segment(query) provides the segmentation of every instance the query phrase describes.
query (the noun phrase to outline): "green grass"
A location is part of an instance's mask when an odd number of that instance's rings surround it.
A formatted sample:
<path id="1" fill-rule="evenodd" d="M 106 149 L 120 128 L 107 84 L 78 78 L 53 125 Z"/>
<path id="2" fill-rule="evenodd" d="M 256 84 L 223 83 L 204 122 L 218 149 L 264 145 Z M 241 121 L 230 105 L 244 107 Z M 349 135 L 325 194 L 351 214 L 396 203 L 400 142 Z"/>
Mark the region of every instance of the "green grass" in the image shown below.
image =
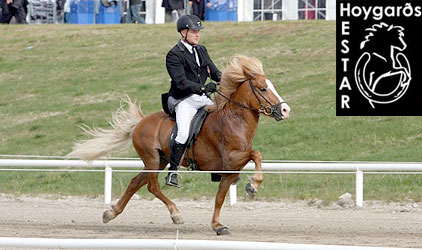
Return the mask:
<path id="1" fill-rule="evenodd" d="M 125 94 L 141 102 L 145 114 L 150 114 L 161 109 L 160 94 L 169 89 L 169 78 L 165 66 L 165 54 L 175 44 L 179 37 L 173 24 L 156 25 L 77 26 L 71 25 L 0 26 L 0 154 L 55 155 L 67 155 L 75 141 L 86 138 L 77 126 L 82 123 L 105 128 L 112 112 L 118 108 L 120 100 Z M 281 95 L 292 108 L 291 119 L 280 123 L 262 116 L 253 147 L 260 150 L 264 159 L 301 160 L 404 161 L 422 161 L 422 126 L 418 117 L 335 117 L 335 22 L 319 21 L 301 21 L 294 22 L 214 23 L 205 23 L 206 28 L 201 33 L 201 43 L 205 45 L 214 61 L 220 69 L 224 68 L 230 57 L 236 54 L 255 56 L 262 60 L 267 77 L 275 83 Z M 103 193 L 103 173 L 60 173 L 0 172 L 0 192 L 22 194 L 53 193 L 79 195 L 98 195 Z M 266 199 L 291 198 L 317 198 L 334 200 L 344 192 L 354 193 L 354 175 L 309 175 L 297 174 L 267 175 L 257 198 Z M 399 200 L 409 198 L 420 201 L 422 196 L 421 176 L 417 175 L 365 175 L 365 199 Z M 180 190 L 163 187 L 166 194 L 172 197 L 212 197 L 216 191 L 217 184 L 209 182 L 209 176 L 204 174 L 185 175 L 184 188 Z M 118 197 L 134 174 L 116 173 L 113 180 L 113 191 Z M 136 157 L 134 149 L 113 153 L 112 156 Z M 139 193 L 144 197 L 150 197 L 145 188 Z M 244 175 L 242 186 L 248 181 Z"/>
<path id="2" fill-rule="evenodd" d="M 104 191 L 104 173 L 82 172 L 37 172 L 33 173 L 23 172 L 1 172 L 0 192 L 18 195 L 26 194 L 35 196 L 39 194 L 82 195 L 96 197 L 103 195 Z M 261 200 L 296 199 L 321 199 L 327 201 L 336 201 L 341 194 L 348 192 L 355 195 L 355 174 L 264 174 L 264 181 L 255 199 Z M 364 200 L 373 200 L 400 201 L 412 199 L 416 201 L 421 201 L 420 190 L 422 179 L 411 175 L 381 175 L 365 174 L 364 179 Z M 218 183 L 210 182 L 210 175 L 205 173 L 196 172 L 191 174 L 183 174 L 183 184 L 181 190 L 164 185 L 164 172 L 158 176 L 164 193 L 172 198 L 189 198 L 196 199 L 204 197 L 211 198 L 217 193 Z M 118 198 L 125 190 L 130 180 L 136 173 L 113 173 L 113 198 Z M 238 193 L 239 199 L 247 200 L 247 195 L 243 190 L 248 181 L 249 174 L 242 174 L 238 186 Z M 144 199 L 151 199 L 156 198 L 144 187 L 137 193 Z"/>

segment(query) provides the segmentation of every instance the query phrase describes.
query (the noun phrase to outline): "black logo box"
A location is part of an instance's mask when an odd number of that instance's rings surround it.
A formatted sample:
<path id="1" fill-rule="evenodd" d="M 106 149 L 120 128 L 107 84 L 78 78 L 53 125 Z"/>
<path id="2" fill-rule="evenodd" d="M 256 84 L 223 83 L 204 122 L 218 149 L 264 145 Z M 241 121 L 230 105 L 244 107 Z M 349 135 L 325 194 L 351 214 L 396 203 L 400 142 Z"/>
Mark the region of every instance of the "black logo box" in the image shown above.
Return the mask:
<path id="1" fill-rule="evenodd" d="M 336 15 L 337 15 L 336 28 L 336 116 L 421 116 L 422 114 L 422 43 L 422 1 L 399 1 L 379 0 L 349 1 L 337 0 Z M 403 28 L 403 39 L 408 46 L 401 52 L 406 56 L 410 66 L 411 78 L 406 92 L 397 100 L 391 103 L 386 104 L 372 103 L 360 92 L 355 77 L 355 67 L 364 52 L 361 48 L 361 43 L 366 40 L 369 33 L 366 29 L 382 23 L 388 25 L 399 26 Z M 393 41 L 386 40 L 381 42 L 379 46 L 385 46 Z M 384 64 L 377 70 L 384 71 L 388 71 Z M 385 52 L 385 57 L 391 56 Z M 348 82 L 350 86 L 346 86 Z"/>

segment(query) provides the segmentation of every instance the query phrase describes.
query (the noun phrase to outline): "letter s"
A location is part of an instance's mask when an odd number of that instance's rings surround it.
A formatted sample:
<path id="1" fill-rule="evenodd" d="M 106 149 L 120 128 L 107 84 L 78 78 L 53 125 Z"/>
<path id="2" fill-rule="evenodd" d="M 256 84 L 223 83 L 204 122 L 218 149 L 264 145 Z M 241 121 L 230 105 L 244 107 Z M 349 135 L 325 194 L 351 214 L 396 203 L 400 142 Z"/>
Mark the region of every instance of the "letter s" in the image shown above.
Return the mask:
<path id="1" fill-rule="evenodd" d="M 350 50 L 347 44 L 350 42 L 347 40 L 343 40 L 342 39 L 341 44 L 343 48 L 341 51 L 344 55 L 345 54 L 349 53 Z"/>

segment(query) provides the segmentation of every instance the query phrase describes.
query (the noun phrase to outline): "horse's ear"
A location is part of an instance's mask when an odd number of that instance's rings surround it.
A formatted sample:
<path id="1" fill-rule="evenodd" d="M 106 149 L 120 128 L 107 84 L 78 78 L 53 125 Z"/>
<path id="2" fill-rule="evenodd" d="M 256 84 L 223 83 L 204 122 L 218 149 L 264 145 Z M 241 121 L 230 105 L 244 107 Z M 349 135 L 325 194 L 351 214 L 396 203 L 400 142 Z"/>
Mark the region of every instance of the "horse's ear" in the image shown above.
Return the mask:
<path id="1" fill-rule="evenodd" d="M 256 79 L 256 77 L 250 70 L 245 67 L 244 68 L 244 72 L 245 76 L 249 79 L 254 80 Z"/>

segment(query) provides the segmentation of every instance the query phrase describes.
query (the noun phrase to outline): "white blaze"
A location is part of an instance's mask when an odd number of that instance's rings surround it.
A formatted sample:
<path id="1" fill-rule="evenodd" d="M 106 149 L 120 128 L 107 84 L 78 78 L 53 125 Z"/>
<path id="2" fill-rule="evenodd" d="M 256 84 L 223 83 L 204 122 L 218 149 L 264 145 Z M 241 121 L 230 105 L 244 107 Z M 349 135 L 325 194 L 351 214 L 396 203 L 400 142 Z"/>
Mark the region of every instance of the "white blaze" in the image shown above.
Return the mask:
<path id="1" fill-rule="evenodd" d="M 281 104 L 281 110 L 283 118 L 283 119 L 287 119 L 289 118 L 290 108 L 288 104 L 284 102 L 284 101 L 277 92 L 274 86 L 270 80 L 266 79 L 266 83 L 268 87 L 274 94 L 279 100 Z"/>
<path id="2" fill-rule="evenodd" d="M 281 104 L 282 101 L 283 103 L 284 101 L 277 92 L 274 86 L 270 80 L 268 79 L 266 79 L 266 83 L 268 87 L 279 100 Z"/>

